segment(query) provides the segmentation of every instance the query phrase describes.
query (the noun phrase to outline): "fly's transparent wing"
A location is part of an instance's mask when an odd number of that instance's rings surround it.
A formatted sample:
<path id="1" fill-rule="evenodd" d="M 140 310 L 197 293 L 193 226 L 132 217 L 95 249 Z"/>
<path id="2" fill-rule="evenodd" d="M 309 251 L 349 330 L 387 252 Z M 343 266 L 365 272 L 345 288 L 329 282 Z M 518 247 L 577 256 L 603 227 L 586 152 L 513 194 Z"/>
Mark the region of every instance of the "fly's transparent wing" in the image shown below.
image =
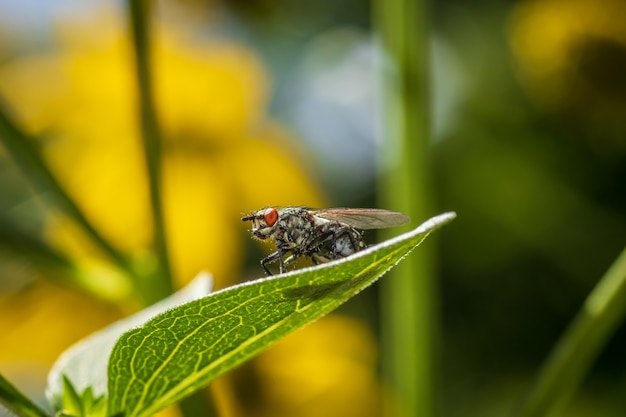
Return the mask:
<path id="1" fill-rule="evenodd" d="M 336 221 L 347 224 L 358 229 L 379 229 L 403 225 L 410 221 L 409 217 L 401 213 L 387 210 L 379 209 L 349 208 L 333 208 L 319 210 L 311 212 L 316 216 L 329 220 Z"/>

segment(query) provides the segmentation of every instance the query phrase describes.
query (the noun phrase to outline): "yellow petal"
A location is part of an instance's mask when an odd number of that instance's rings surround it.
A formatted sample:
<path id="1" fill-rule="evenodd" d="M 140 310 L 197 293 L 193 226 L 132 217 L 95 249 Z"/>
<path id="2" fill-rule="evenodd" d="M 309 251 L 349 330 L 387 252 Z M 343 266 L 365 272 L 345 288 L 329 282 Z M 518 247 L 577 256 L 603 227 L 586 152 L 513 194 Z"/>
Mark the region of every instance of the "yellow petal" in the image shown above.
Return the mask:
<path id="1" fill-rule="evenodd" d="M 238 167 L 229 171 L 237 189 L 241 209 L 248 212 L 264 207 L 294 205 L 316 207 L 325 207 L 324 200 L 320 191 L 310 178 L 313 170 L 306 158 L 304 151 L 298 151 L 295 147 L 293 138 L 277 124 L 266 123 L 225 156 L 222 163 L 231 167 Z"/>
<path id="2" fill-rule="evenodd" d="M 98 301 L 79 293 L 43 280 L 39 280 L 33 284 L 13 295 L 4 295 L 0 299 L 0 362 L 28 363 L 33 362 L 51 365 L 64 350 L 79 339 L 121 317 L 120 311 L 113 305 Z"/>
<path id="3" fill-rule="evenodd" d="M 235 283 L 238 275 L 236 266 L 241 263 L 241 241 L 234 232 L 238 221 L 236 206 L 237 197 L 227 179 L 229 173 L 219 170 L 208 157 L 177 153 L 169 153 L 165 164 L 164 197 L 168 242 L 173 270 L 178 286 L 182 286 L 202 271 L 209 271 L 213 274 L 217 289 Z"/>
<path id="4" fill-rule="evenodd" d="M 193 134 L 201 131 L 204 137 L 212 142 L 233 141 L 260 121 L 264 115 L 267 98 L 268 79 L 259 61 L 248 49 L 224 42 L 200 43 L 185 42 L 174 34 L 162 30 L 155 48 L 155 92 L 162 123 L 170 138 L 201 137 Z"/>

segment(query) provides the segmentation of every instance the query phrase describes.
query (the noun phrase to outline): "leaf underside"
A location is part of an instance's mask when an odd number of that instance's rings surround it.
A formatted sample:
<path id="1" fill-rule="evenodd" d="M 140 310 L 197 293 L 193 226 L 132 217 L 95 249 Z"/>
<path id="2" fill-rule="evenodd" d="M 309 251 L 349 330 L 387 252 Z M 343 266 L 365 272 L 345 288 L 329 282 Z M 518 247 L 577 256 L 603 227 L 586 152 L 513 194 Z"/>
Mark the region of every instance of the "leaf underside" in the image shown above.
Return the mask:
<path id="1" fill-rule="evenodd" d="M 80 395 L 87 389 L 92 390 L 92 394 L 97 397 L 107 395 L 107 359 L 120 336 L 129 330 L 141 325 L 159 313 L 176 306 L 209 294 L 212 287 L 212 279 L 207 273 L 201 273 L 184 288 L 155 304 L 133 315 L 118 321 L 92 334 L 68 348 L 57 360 L 53 366 L 48 376 L 48 385 L 46 391 L 47 399 L 55 411 L 69 408 L 65 401 L 68 383 Z"/>
<path id="2" fill-rule="evenodd" d="M 220 375 L 249 359 L 289 333 L 328 313 L 372 283 L 409 253 L 433 230 L 455 218 L 454 213 L 446 213 L 431 219 L 412 231 L 335 262 L 254 281 L 220 291 L 206 297 L 190 302 L 158 315 L 140 327 L 123 334 L 111 353 L 108 372 L 109 415 L 123 414 L 127 417 L 148 416 L 178 401 L 204 386 Z"/>

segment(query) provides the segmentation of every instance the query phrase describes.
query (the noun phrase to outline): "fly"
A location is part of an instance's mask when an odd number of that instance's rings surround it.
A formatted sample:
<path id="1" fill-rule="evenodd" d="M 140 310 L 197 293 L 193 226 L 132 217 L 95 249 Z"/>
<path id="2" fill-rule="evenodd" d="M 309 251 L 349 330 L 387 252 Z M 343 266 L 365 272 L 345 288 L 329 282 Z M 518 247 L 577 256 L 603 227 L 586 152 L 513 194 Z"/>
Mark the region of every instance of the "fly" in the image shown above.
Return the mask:
<path id="1" fill-rule="evenodd" d="M 353 208 L 336 208 L 317 210 L 300 207 L 291 207 L 275 208 L 271 207 L 259 210 L 243 217 L 242 221 L 252 221 L 252 235 L 260 240 L 273 239 L 278 250 L 261 260 L 261 265 L 268 275 L 273 275 L 267 266 L 271 262 L 279 262 L 280 273 L 285 272 L 288 266 L 303 256 L 311 259 L 315 265 L 348 256 L 365 248 L 366 246 L 358 229 L 364 230 L 385 228 L 407 224 L 410 220 L 406 215 L 388 210 Z"/>

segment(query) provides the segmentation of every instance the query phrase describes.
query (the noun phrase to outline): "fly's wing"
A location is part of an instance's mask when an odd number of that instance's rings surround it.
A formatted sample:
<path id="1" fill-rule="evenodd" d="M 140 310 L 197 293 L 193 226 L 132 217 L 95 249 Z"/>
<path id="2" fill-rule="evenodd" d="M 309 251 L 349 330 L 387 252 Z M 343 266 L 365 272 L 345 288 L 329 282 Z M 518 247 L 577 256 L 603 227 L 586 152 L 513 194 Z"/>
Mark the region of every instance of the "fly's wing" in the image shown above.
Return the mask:
<path id="1" fill-rule="evenodd" d="M 401 213 L 387 210 L 379 209 L 345 208 L 333 208 L 331 209 L 324 209 L 311 212 L 316 216 L 329 220 L 341 222 L 362 230 L 386 228 L 405 224 L 410 221 L 409 217 Z"/>

